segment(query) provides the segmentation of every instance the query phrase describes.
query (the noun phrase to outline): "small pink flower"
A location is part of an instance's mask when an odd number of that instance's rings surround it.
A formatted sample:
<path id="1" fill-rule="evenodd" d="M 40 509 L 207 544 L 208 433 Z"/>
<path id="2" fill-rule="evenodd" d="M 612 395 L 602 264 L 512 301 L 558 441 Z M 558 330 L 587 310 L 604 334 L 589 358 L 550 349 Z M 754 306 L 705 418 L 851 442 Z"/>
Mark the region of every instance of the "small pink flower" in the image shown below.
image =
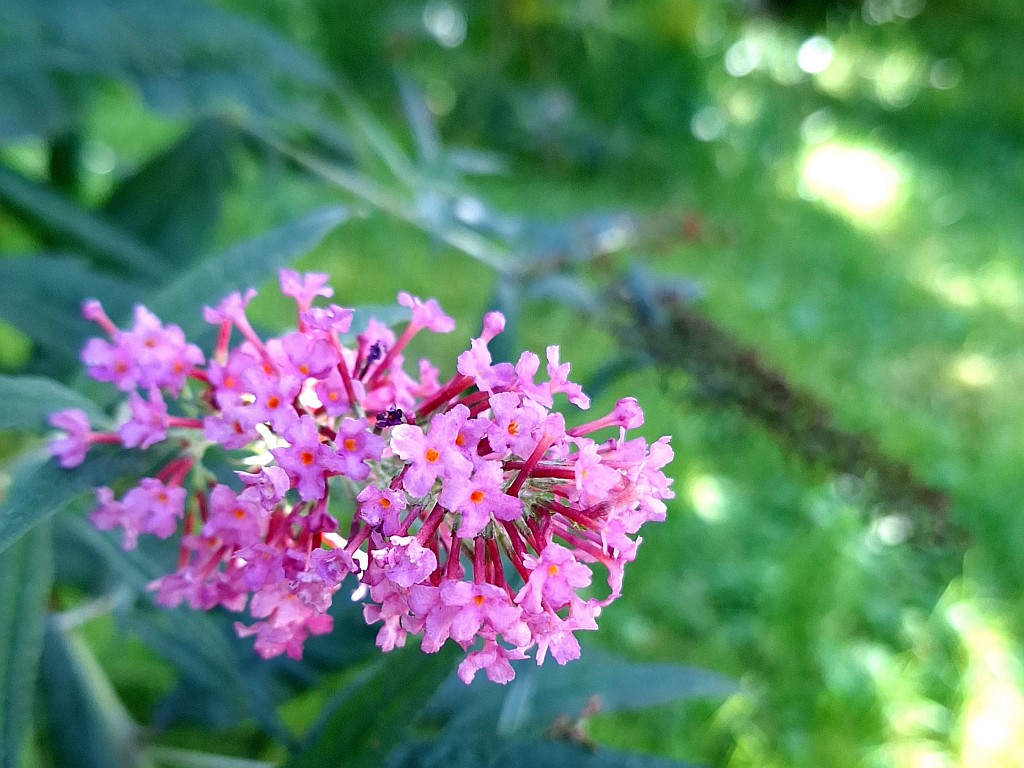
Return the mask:
<path id="1" fill-rule="evenodd" d="M 402 424 L 391 429 L 391 448 L 401 458 L 410 463 L 403 480 L 404 487 L 413 497 L 421 497 L 429 493 L 437 477 L 453 477 L 468 476 L 473 466 L 462 454 L 456 445 L 459 418 L 464 419 L 469 410 L 460 404 L 447 413 L 433 416 L 427 435 L 419 426 Z"/>
<path id="2" fill-rule="evenodd" d="M 334 442 L 340 464 L 339 472 L 352 480 L 363 481 L 369 476 L 370 468 L 367 462 L 380 460 L 386 443 L 384 439 L 370 430 L 368 420 L 364 418 L 359 419 L 345 418 L 338 427 Z"/>
<path id="3" fill-rule="evenodd" d="M 357 495 L 357 514 L 361 520 L 374 527 L 380 527 L 383 534 L 389 536 L 395 534 L 399 528 L 399 513 L 407 507 L 407 503 L 404 492 L 387 489 L 381 489 L 374 485 L 368 485 Z"/>
<path id="4" fill-rule="evenodd" d="M 152 445 L 165 439 L 169 423 L 166 405 L 158 389 L 154 387 L 150 389 L 148 400 L 144 399 L 135 392 L 131 393 L 129 399 L 130 419 L 119 427 L 118 432 L 122 445 L 127 448 L 139 447 L 144 450 Z"/>
<path id="5" fill-rule="evenodd" d="M 223 485 L 216 485 L 209 494 L 209 516 L 202 529 L 203 536 L 214 539 L 236 548 L 251 546 L 259 542 L 264 524 L 265 512 L 259 504 L 243 496 L 238 496 L 230 487 Z"/>
<path id="6" fill-rule="evenodd" d="M 348 332 L 351 326 L 354 313 L 354 309 L 341 307 L 335 304 L 331 304 L 325 308 L 315 307 L 301 314 L 302 322 L 309 328 L 327 333 L 344 334 Z"/>
<path id="7" fill-rule="evenodd" d="M 418 329 L 427 329 L 435 333 L 449 333 L 455 329 L 455 321 L 444 313 L 436 299 L 430 298 L 426 302 L 406 292 L 399 292 L 397 298 L 398 304 L 412 310 L 412 316 L 411 325 Z"/>
<path id="8" fill-rule="evenodd" d="M 481 464 L 470 478 L 451 477 L 443 482 L 440 503 L 451 511 L 463 515 L 457 535 L 461 538 L 472 538 L 478 535 L 494 517 L 499 520 L 512 521 L 522 516 L 523 503 L 520 498 L 507 495 L 502 488 L 503 474 L 500 461 L 486 461 Z"/>
<path id="9" fill-rule="evenodd" d="M 481 650 L 471 652 L 460 664 L 457 671 L 459 678 L 467 685 L 472 681 L 477 671 L 483 669 L 490 681 L 504 685 L 514 679 L 515 673 L 509 661 L 526 658 L 525 653 L 518 649 L 507 649 L 492 641 L 486 641 Z"/>
<path id="10" fill-rule="evenodd" d="M 284 436 L 290 443 L 289 447 L 272 449 L 271 453 L 286 472 L 303 500 L 318 500 L 324 498 L 326 491 L 326 477 L 330 474 L 338 474 L 345 471 L 344 461 L 332 449 L 322 443 L 316 422 L 309 415 L 304 415 L 284 432 Z"/>
<path id="11" fill-rule="evenodd" d="M 427 579 L 437 569 L 437 559 L 433 552 L 419 544 L 413 537 L 392 536 L 388 540 L 388 544 L 381 548 L 373 551 L 373 560 L 380 567 L 387 578 L 399 587 L 408 588 Z"/>
<path id="12" fill-rule="evenodd" d="M 203 311 L 204 318 L 208 323 L 215 324 L 228 322 L 237 324 L 240 320 L 247 324 L 245 309 L 250 301 L 257 295 L 257 290 L 250 288 L 243 293 L 239 292 L 234 292 L 225 297 L 214 307 L 205 307 Z"/>
<path id="13" fill-rule="evenodd" d="M 58 429 L 63 430 L 66 434 L 52 439 L 48 445 L 51 455 L 57 457 L 61 467 L 70 468 L 80 465 L 84 461 L 91 443 L 92 433 L 87 414 L 79 409 L 67 409 L 51 413 L 49 417 L 49 423 Z"/>
<path id="14" fill-rule="evenodd" d="M 334 290 L 326 284 L 329 279 L 329 274 L 312 272 L 301 274 L 291 269 L 281 269 L 279 273 L 279 281 L 282 294 L 295 299 L 300 311 L 307 311 L 316 297 L 332 298 Z"/>
<path id="15" fill-rule="evenodd" d="M 290 487 L 290 482 L 286 472 L 280 466 L 271 465 L 262 468 L 256 473 L 235 472 L 236 476 L 247 486 L 240 496 L 256 503 L 265 509 L 270 510 L 283 499 Z"/>
<path id="16" fill-rule="evenodd" d="M 554 543 L 549 543 L 537 558 L 528 554 L 523 557 L 526 568 L 530 570 L 530 576 L 526 583 L 516 596 L 516 603 L 522 606 L 527 612 L 535 614 L 543 610 L 542 599 L 554 610 L 559 610 L 568 604 L 575 596 L 576 590 L 589 586 L 592 579 L 592 573 L 588 567 L 578 562 L 569 549 Z"/>
<path id="17" fill-rule="evenodd" d="M 472 339 L 470 350 L 459 355 L 457 362 L 457 369 L 461 374 L 471 377 L 478 388 L 482 391 L 491 392 L 505 389 L 512 386 L 516 381 L 517 375 L 513 366 L 508 363 L 492 364 L 492 357 L 483 339 Z"/>

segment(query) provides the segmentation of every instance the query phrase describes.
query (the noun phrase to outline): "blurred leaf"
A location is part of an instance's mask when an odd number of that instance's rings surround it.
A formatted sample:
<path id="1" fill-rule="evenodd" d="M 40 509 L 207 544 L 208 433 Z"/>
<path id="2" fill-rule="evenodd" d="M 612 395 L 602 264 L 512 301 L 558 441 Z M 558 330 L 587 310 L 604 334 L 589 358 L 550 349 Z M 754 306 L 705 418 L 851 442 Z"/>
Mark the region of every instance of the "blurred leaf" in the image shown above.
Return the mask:
<path id="1" fill-rule="evenodd" d="M 619 377 L 635 373 L 651 366 L 650 358 L 641 354 L 634 354 L 619 355 L 605 361 L 592 372 L 583 384 L 583 389 L 591 398 L 596 399 L 603 395 Z"/>
<path id="2" fill-rule="evenodd" d="M 98 530 L 79 515 L 62 515 L 57 518 L 56 537 L 62 548 L 70 553 L 71 563 L 60 564 L 65 576 L 73 576 L 73 582 L 86 589 L 104 589 L 107 583 L 129 586 L 137 599 L 129 611 L 121 616 L 124 630 L 136 634 L 146 645 L 173 665 L 180 674 L 179 690 L 187 696 L 180 701 L 165 702 L 163 710 L 164 725 L 178 723 L 182 713 L 191 714 L 188 720 L 217 713 L 216 723 L 224 727 L 235 725 L 251 712 L 265 729 L 280 739 L 288 737 L 276 714 L 267 685 L 250 684 L 250 677 L 262 681 L 263 665 L 257 664 L 249 643 L 237 644 L 232 627 L 233 618 L 220 613 L 195 612 L 184 609 L 171 610 L 154 606 L 148 584 L 174 568 L 175 543 L 144 536 L 137 550 L 123 551 L 108 534 Z M 172 712 L 176 703 L 181 705 L 180 711 Z"/>
<path id="3" fill-rule="evenodd" d="M 202 316 L 202 307 L 216 305 L 227 293 L 261 285 L 280 268 L 313 249 L 325 235 L 347 219 L 349 214 L 346 208 L 330 207 L 315 212 L 297 221 L 283 225 L 256 238 L 237 245 L 225 252 L 204 261 L 149 297 L 146 305 L 165 322 L 174 322 L 181 326 L 187 335 L 194 335 L 206 326 Z"/>
<path id="4" fill-rule="evenodd" d="M 43 642 L 44 612 L 52 576 L 52 547 L 48 526 L 40 525 L 7 551 L 0 560 L 0 639 L 0 768 L 18 768 L 21 764 L 19 755 L 31 722 L 37 670 Z"/>
<path id="5" fill-rule="evenodd" d="M 166 460 L 164 451 L 151 449 L 147 452 L 93 449 L 82 465 L 73 469 L 63 469 L 43 451 L 26 454 L 15 463 L 12 472 L 12 479 L 0 508 L 0 554 L 29 530 L 69 505 L 90 495 L 95 487 L 109 484 L 120 478 L 142 476 Z"/>
<path id="6" fill-rule="evenodd" d="M 163 746 L 154 746 L 147 749 L 146 753 L 149 758 L 162 766 L 169 766 L 173 768 L 274 768 L 274 764 L 267 762 L 226 756 L 209 753 Z"/>
<path id="7" fill-rule="evenodd" d="M 103 421 L 105 417 L 92 401 L 75 391 L 51 379 L 43 377 L 0 375 L 0 429 L 19 428 L 37 430 L 46 426 L 48 415 L 57 410 L 75 408 L 85 411 L 93 425 Z"/>
<path id="8" fill-rule="evenodd" d="M 490 176 L 507 174 L 510 169 L 509 160 L 504 156 L 494 152 L 470 148 L 458 148 L 446 150 L 446 161 L 460 173 L 470 176 Z"/>
<path id="9" fill-rule="evenodd" d="M 286 763 L 284 768 L 319 768 L 325 765 L 343 765 L 349 768 L 379 766 L 390 751 L 401 743 L 414 720 L 441 683 L 455 668 L 456 649 L 446 646 L 437 654 L 425 654 L 417 648 L 410 647 L 391 653 L 350 684 L 335 698 L 321 722 L 313 728 L 304 750 Z"/>
<path id="10" fill-rule="evenodd" d="M 237 132 L 223 120 L 209 119 L 201 122 L 177 144 L 150 160 L 133 175 L 121 182 L 105 204 L 103 212 L 112 221 L 116 222 L 162 255 L 164 268 L 179 268 L 198 259 L 205 251 L 220 218 L 222 197 L 231 177 L 229 151 L 238 138 Z"/>
<path id="11" fill-rule="evenodd" d="M 183 0 L 63 0 L 59 4 L 32 0 L 4 0 L 4 44 L 0 53 L 0 139 L 61 132 L 78 120 L 91 92 L 106 78 L 128 83 L 138 90 L 151 106 L 167 112 L 209 113 L 242 104 L 248 111 L 287 118 L 304 108 L 309 96 L 330 88 L 331 78 L 323 67 L 273 31 L 250 20 L 211 5 Z"/>
<path id="12" fill-rule="evenodd" d="M 601 713 L 655 706 L 689 698 L 729 695 L 737 689 L 734 683 L 712 672 L 674 664 L 632 662 L 593 648 L 587 648 L 582 658 L 562 667 L 549 661 L 540 667 L 530 664 L 518 664 L 516 679 L 504 687 L 495 686 L 480 675 L 468 687 L 455 680 L 449 680 L 431 704 L 429 715 L 458 724 L 489 722 L 501 733 L 539 733 L 550 727 L 559 716 L 575 718 L 586 709 L 592 697 L 596 697 Z M 460 728 L 452 732 L 452 738 L 457 738 Z"/>
<path id="13" fill-rule="evenodd" d="M 118 317 L 128 315 L 133 287 L 113 277 L 95 273 L 82 260 L 56 256 L 34 256 L 30 257 L 0 259 L 0 316 L 26 334 L 34 343 L 48 352 L 68 368 L 78 360 L 78 350 L 87 338 L 98 333 L 97 325 L 81 317 L 80 308 L 84 298 L 97 298 L 112 316 Z"/>
<path id="14" fill-rule="evenodd" d="M 44 706 L 49 724 L 49 742 L 56 765 L 84 768 L 128 768 L 139 765 L 140 734 L 118 698 L 109 680 L 84 642 L 73 634 L 63 634 L 54 620 L 47 622 L 41 665 L 41 679 Z"/>
<path id="15" fill-rule="evenodd" d="M 441 146 L 435 119 L 428 107 L 422 94 L 412 81 L 405 77 L 399 76 L 398 81 L 399 89 L 407 121 L 412 131 L 419 157 L 421 161 L 429 166 L 435 164 L 440 159 L 441 151 Z"/>
<path id="16" fill-rule="evenodd" d="M 59 238 L 88 251 L 97 264 L 107 268 L 126 272 L 136 277 L 154 279 L 160 276 L 160 258 L 153 250 L 106 220 L 102 216 L 82 207 L 55 189 L 31 180 L 0 164 L 0 203 L 15 212 L 21 220 L 34 226 L 46 238 Z"/>
<path id="17" fill-rule="evenodd" d="M 587 316 L 595 316 L 603 310 L 600 300 L 595 291 L 580 278 L 569 274 L 557 273 L 540 277 L 530 281 L 527 294 L 530 299 L 539 299 L 559 302 L 572 310 Z"/>
<path id="18" fill-rule="evenodd" d="M 441 744 L 422 741 L 403 745 L 387 763 L 387 768 L 565 768 L 569 766 L 576 768 L 694 768 L 691 764 L 662 757 L 625 752 L 564 741 L 541 739 L 497 737 L 467 731 L 459 740 Z"/>
<path id="19" fill-rule="evenodd" d="M 521 270 L 521 266 L 509 250 L 450 216 L 446 209 L 446 201 L 429 189 L 421 191 L 419 199 L 410 201 L 406 192 L 396 192 L 367 175 L 327 161 L 291 146 L 273 134 L 250 125 L 246 128 L 252 136 L 308 170 L 311 173 L 357 197 L 372 206 L 412 225 L 502 274 L 513 274 Z M 404 179 L 402 169 L 391 168 L 392 172 L 408 183 L 413 183 L 413 178 Z"/>

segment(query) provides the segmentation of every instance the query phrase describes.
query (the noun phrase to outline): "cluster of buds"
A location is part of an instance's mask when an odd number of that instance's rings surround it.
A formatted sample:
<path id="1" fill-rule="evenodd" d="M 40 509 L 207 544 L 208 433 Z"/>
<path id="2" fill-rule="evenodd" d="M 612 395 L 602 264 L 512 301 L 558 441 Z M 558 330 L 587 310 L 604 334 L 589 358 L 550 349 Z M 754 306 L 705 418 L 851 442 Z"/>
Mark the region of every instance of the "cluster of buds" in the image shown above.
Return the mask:
<path id="1" fill-rule="evenodd" d="M 324 274 L 281 271 L 281 290 L 297 303 L 297 330 L 262 340 L 247 319 L 246 306 L 256 292 L 234 293 L 203 315 L 220 330 L 210 361 L 180 331 L 138 306 L 130 330 L 117 328 L 97 302 L 86 302 L 83 312 L 107 333 L 86 343 L 81 356 L 90 376 L 129 393 L 125 419 L 115 432 L 94 431 L 84 413 L 73 410 L 52 413 L 50 423 L 64 431 L 50 446 L 63 467 L 78 465 L 94 442 L 144 449 L 167 440 L 178 450 L 162 469 L 118 497 L 109 487 L 98 488 L 93 523 L 102 529 L 121 528 L 126 550 L 144 533 L 166 538 L 182 528 L 178 569 L 151 584 L 162 605 L 249 612 L 253 622 L 234 625 L 241 636 L 255 636 L 255 649 L 264 659 L 284 653 L 299 659 L 306 637 L 331 631 L 331 600 L 350 573 L 358 580 L 367 622 L 382 624 L 376 642 L 386 652 L 419 635 L 422 650 L 435 653 L 449 638 L 468 652 L 458 673 L 468 683 L 481 668 L 491 680 L 504 684 L 515 675 L 509 660 L 524 658 L 532 647 L 539 664 L 549 652 L 560 664 L 579 657 L 575 631 L 594 629 L 601 609 L 620 595 L 624 565 L 635 557 L 642 523 L 664 519 L 671 482 L 661 470 L 673 457 L 666 437 L 652 444 L 625 435 L 644 421 L 635 399 L 624 399 L 605 417 L 569 429 L 552 405 L 559 394 L 583 410 L 590 404 L 553 345 L 546 350 L 546 381 L 537 381 L 541 359 L 527 351 L 514 363 L 493 363 L 487 343 L 503 330 L 504 317 L 490 312 L 446 383 L 428 360 L 420 360 L 416 378 L 404 371 L 402 351 L 419 331 L 449 333 L 455 324 L 435 302 L 400 293 L 397 300 L 412 316 L 400 336 L 373 319 L 351 339 L 352 310 L 313 302 L 334 295 Z M 204 452 L 214 444 L 234 453 L 249 471 L 237 471 L 237 488 L 219 482 L 203 464 Z M 606 571 L 608 588 L 592 588 L 593 567 Z M 339 533 L 339 508 L 351 522 Z"/>

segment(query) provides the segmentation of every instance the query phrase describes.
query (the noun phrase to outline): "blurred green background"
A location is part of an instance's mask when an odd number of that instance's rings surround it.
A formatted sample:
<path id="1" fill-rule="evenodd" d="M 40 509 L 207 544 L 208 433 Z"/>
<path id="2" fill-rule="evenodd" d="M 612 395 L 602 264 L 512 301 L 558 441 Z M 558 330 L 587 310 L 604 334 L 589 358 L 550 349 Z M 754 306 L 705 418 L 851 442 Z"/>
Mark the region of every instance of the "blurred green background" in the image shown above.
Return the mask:
<path id="1" fill-rule="evenodd" d="M 99 220 L 186 264 L 327 203 L 343 202 L 356 213 L 299 265 L 331 273 L 340 303 L 387 304 L 399 289 L 439 298 L 460 329 L 419 349 L 451 361 L 491 306 L 510 311 L 517 346 L 537 350 L 556 342 L 579 380 L 598 388 L 597 413 L 628 393 L 647 410 L 646 436 L 673 435 L 677 496 L 666 523 L 649 529 L 623 592 L 589 642 L 637 659 L 685 662 L 734 677 L 742 690 L 730 698 L 590 719 L 587 733 L 601 743 L 717 766 L 893 766 L 913 768 L 1024 766 L 1022 462 L 1024 458 L 1024 56 L 1024 8 L 1015 0 L 734 0 L 291 1 L 186 3 L 16 0 L 0 10 L 0 251 L 6 256 L 126 248 Z M 690 308 L 793 387 L 816 397 L 843 431 L 866 435 L 940 500 L 928 511 L 871 472 L 836 471 L 827 459 L 810 461 L 803 431 L 790 439 L 700 386 L 706 370 L 624 364 L 613 378 L 608 365 L 624 358 L 614 325 L 572 304 L 575 286 L 608 286 L 629 262 L 676 281 Z M 84 633 L 132 714 L 142 715 L 171 684 L 172 673 L 140 644 L 125 651 L 112 622 L 87 624 Z M 13 323 L 0 325 L 0 369 L 67 373 L 75 361 L 58 358 Z M 169 742 L 254 754 L 249 730 L 173 732 Z M 269 329 L 287 324 L 286 303 L 268 295 L 256 300 L 256 316 Z M 513 264 L 526 264 L 534 281 L 511 278 Z M 144 206 L 134 192 L 144 186 L 160 193 Z"/>

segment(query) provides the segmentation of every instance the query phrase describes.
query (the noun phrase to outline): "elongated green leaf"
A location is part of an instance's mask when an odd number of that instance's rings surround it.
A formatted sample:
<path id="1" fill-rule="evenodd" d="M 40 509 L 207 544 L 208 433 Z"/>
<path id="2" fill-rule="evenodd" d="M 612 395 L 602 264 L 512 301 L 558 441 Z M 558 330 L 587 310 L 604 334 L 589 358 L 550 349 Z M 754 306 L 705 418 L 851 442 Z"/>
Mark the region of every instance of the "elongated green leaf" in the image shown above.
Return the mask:
<path id="1" fill-rule="evenodd" d="M 85 339 L 98 333 L 97 326 L 81 317 L 80 307 L 84 298 L 94 298 L 102 301 L 108 312 L 115 317 L 127 315 L 131 305 L 130 301 L 137 288 L 116 278 L 94 272 L 83 260 L 60 256 L 41 255 L 29 257 L 0 259 L 0 316 L 26 334 L 34 343 L 70 365 L 77 359 L 79 349 Z"/>
<path id="2" fill-rule="evenodd" d="M 574 768 L 696 768 L 692 764 L 657 756 L 632 753 L 564 741 L 516 737 L 510 738 L 469 732 L 448 743 L 415 742 L 405 746 L 388 761 L 387 768 L 565 768 L 570 765 Z"/>
<path id="3" fill-rule="evenodd" d="M 574 718 L 584 711 L 593 696 L 604 713 L 653 706 L 695 697 L 725 696 L 735 691 L 735 683 L 710 671 L 672 664 L 632 662 L 589 647 L 581 659 L 561 667 L 549 661 L 539 668 L 529 663 L 517 666 L 517 679 L 501 689 L 480 676 L 467 687 L 453 679 L 443 687 L 428 713 L 433 717 L 460 723 L 472 722 L 490 726 L 503 733 L 540 733 L 551 727 L 559 716 Z"/>
<path id="4" fill-rule="evenodd" d="M 35 225 L 44 235 L 61 237 L 91 253 L 100 264 L 140 277 L 153 279 L 160 276 L 160 260 L 153 250 L 100 216 L 82 207 L 53 188 L 38 183 L 0 165 L 0 203 L 16 212 L 22 219 Z"/>
<path id="5" fill-rule="evenodd" d="M 116 188 L 103 208 L 104 214 L 160 253 L 165 267 L 182 267 L 197 260 L 205 252 L 220 217 L 222 196 L 231 178 L 229 151 L 238 133 L 224 120 L 208 119 L 200 123 L 178 143 L 153 158 Z"/>
<path id="6" fill-rule="evenodd" d="M 307 108 L 308 97 L 329 87 L 330 75 L 314 59 L 265 26 L 210 4 L 183 0 L 62 0 L 58 3 L 35 0 L 3 0 L 4 44 L 0 51 L 0 127 L 0 139 L 23 135 L 49 135 L 71 126 L 92 92 L 110 78 L 138 89 L 150 106 L 167 112 L 207 114 L 243 104 L 245 111 L 288 118 Z"/>
<path id="7" fill-rule="evenodd" d="M 202 318 L 202 306 L 217 304 L 227 293 L 262 284 L 280 268 L 313 249 L 325 235 L 345 220 L 349 215 L 346 208 L 332 207 L 319 210 L 295 222 L 284 225 L 254 239 L 240 244 L 219 255 L 204 261 L 149 298 L 146 302 L 150 309 L 166 322 L 174 322 L 181 326 L 187 335 L 193 335 L 206 326 Z"/>
<path id="8" fill-rule="evenodd" d="M 72 634 L 64 634 L 52 620 L 47 622 L 41 667 L 43 702 L 49 724 L 49 743 L 54 753 L 55 764 L 80 768 L 129 768 L 140 765 L 139 738 L 138 729 L 129 717 L 107 677 L 84 642 Z"/>
<path id="9" fill-rule="evenodd" d="M 326 765 L 356 768 L 379 766 L 390 751 L 400 744 L 413 721 L 440 684 L 454 669 L 456 656 L 455 649 L 445 646 L 438 654 L 429 655 L 411 647 L 390 654 L 340 693 L 321 724 L 315 728 L 305 749 L 285 764 L 285 768 L 319 768 Z"/>
<path id="10" fill-rule="evenodd" d="M 49 518 L 56 512 L 90 496 L 94 487 L 111 484 L 118 478 L 143 476 L 166 460 L 166 453 L 155 447 L 146 452 L 94 449 L 83 464 L 72 470 L 62 469 L 42 451 L 25 455 L 14 466 L 12 480 L 0 507 L 0 555 L 31 528 Z"/>
<path id="11" fill-rule="evenodd" d="M 44 610 L 52 575 L 52 549 L 48 525 L 40 525 L 7 551 L 0 560 L 0 685 L 0 768 L 18 768 L 20 751 L 27 734 L 32 712 L 35 681 L 43 640 Z"/>
<path id="12" fill-rule="evenodd" d="M 20 428 L 29 429 L 40 429 L 46 426 L 48 414 L 56 410 L 74 408 L 82 410 L 89 416 L 91 423 L 96 424 L 104 419 L 103 414 L 91 400 L 54 380 L 44 377 L 0 375 L 0 429 Z"/>

